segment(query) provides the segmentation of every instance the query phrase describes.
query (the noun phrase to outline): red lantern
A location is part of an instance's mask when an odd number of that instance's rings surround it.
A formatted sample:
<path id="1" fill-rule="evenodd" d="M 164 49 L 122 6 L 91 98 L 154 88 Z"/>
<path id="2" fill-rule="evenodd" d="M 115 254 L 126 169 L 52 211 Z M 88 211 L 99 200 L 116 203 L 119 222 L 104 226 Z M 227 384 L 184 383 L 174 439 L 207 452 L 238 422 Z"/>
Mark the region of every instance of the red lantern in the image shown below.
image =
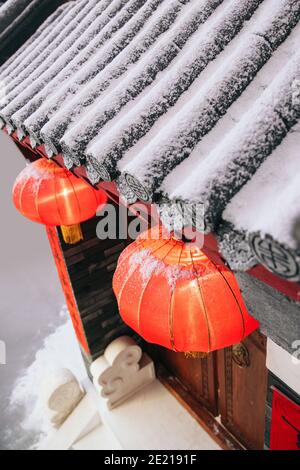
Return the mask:
<path id="1" fill-rule="evenodd" d="M 260 324 L 249 315 L 243 301 L 235 276 L 215 254 L 172 238 L 164 237 L 165 231 L 160 226 L 144 233 L 121 254 L 114 277 L 113 286 L 118 302 L 120 313 L 124 321 L 128 325 L 148 342 L 160 345 L 178 352 L 194 353 L 206 353 L 238 343 L 257 328 Z"/>
<path id="2" fill-rule="evenodd" d="M 44 159 L 40 159 L 35 162 L 30 164 L 21 172 L 16 181 L 13 190 L 13 200 L 16 207 L 22 215 L 33 221 L 49 226 L 61 226 L 63 236 L 66 243 L 76 243 L 83 239 L 81 229 L 79 224 L 95 215 L 98 208 L 107 203 L 107 197 L 104 191 L 94 189 L 83 180 L 76 177 L 66 169 L 62 168 L 52 161 Z"/>

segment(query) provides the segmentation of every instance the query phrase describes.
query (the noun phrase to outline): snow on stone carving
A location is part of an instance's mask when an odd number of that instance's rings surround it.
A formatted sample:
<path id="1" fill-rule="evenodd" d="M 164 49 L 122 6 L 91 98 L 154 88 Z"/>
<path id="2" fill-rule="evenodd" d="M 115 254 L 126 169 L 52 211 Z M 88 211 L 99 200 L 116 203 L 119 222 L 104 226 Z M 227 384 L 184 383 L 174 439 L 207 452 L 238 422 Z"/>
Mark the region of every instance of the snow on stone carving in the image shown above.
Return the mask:
<path id="1" fill-rule="evenodd" d="M 46 408 L 50 423 L 55 428 L 59 428 L 77 406 L 84 396 L 85 392 L 76 378 L 69 369 L 58 369 L 47 377 L 42 384 L 42 390 L 41 390 L 43 402 Z"/>
<path id="2" fill-rule="evenodd" d="M 107 399 L 107 405 L 110 410 L 125 401 L 143 387 L 152 382 L 155 378 L 155 371 L 153 362 L 141 349 L 131 337 L 123 336 L 113 341 L 106 349 L 104 355 L 97 359 L 91 366 L 91 372 L 94 378 L 94 385 L 101 394 L 103 398 Z"/>
<path id="3" fill-rule="evenodd" d="M 248 243 L 246 234 L 242 231 L 239 232 L 235 230 L 233 224 L 222 224 L 218 229 L 217 238 L 220 250 L 222 254 L 230 268 L 234 271 L 247 271 L 256 265 L 258 262 L 253 253 Z"/>

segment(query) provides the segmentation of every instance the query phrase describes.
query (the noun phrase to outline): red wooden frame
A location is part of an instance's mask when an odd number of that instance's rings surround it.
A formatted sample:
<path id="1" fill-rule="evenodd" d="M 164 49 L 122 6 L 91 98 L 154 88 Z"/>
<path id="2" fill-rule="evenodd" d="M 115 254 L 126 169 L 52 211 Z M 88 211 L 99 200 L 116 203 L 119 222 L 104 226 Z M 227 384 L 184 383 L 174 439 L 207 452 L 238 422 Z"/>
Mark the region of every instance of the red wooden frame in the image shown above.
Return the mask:
<path id="1" fill-rule="evenodd" d="M 272 389 L 273 393 L 272 410 L 271 435 L 270 440 L 270 450 L 300 450 L 300 406 L 291 400 L 273 386 Z"/>
<path id="2" fill-rule="evenodd" d="M 56 229 L 53 227 L 46 227 L 47 234 L 54 258 L 61 283 L 65 297 L 68 309 L 73 325 L 75 333 L 80 344 L 86 353 L 90 355 L 90 351 L 80 315 L 77 306 L 71 283 L 65 262 Z"/>

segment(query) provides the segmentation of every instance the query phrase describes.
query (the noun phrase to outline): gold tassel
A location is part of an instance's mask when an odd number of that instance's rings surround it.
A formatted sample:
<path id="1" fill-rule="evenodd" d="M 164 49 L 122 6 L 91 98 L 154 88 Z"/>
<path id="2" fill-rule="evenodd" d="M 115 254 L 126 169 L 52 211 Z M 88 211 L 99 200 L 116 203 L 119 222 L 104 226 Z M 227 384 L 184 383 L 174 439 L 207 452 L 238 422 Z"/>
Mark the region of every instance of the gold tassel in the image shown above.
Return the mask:
<path id="1" fill-rule="evenodd" d="M 208 355 L 208 353 L 202 352 L 185 352 L 184 354 L 186 359 L 203 359 L 207 357 Z"/>
<path id="2" fill-rule="evenodd" d="M 75 224 L 77 225 L 65 226 L 61 226 L 61 230 L 62 232 L 63 238 L 66 244 L 75 244 L 82 240 L 83 240 L 83 236 L 80 224 Z"/>

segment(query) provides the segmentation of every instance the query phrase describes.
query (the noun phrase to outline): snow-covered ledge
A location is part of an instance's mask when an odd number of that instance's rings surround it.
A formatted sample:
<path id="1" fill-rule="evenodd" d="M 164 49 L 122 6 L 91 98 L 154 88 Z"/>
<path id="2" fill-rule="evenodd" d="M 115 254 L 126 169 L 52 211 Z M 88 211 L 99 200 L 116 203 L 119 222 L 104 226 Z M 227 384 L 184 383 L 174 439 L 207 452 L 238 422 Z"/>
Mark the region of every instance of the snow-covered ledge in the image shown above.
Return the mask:
<path id="1" fill-rule="evenodd" d="M 75 409 L 58 430 L 41 448 L 48 449 L 69 449 L 82 450 L 86 449 L 123 450 L 216 450 L 220 449 L 213 439 L 203 430 L 199 424 L 165 387 L 153 376 L 153 363 L 130 338 L 129 342 L 122 337 L 121 342 L 114 342 L 113 347 L 109 347 L 104 357 L 92 367 L 95 385 L 87 379 L 82 385 L 87 393 Z M 125 371 L 130 366 L 131 381 L 134 386 L 128 394 L 128 382 L 120 380 L 120 368 L 125 362 Z M 109 396 L 107 385 L 98 383 L 106 379 L 107 369 L 109 377 L 113 377 L 113 383 L 119 386 L 113 390 L 113 396 Z M 112 397 L 118 400 L 109 402 Z"/>
<path id="2" fill-rule="evenodd" d="M 154 367 L 149 357 L 128 337 L 122 337 L 112 343 L 105 352 L 104 357 L 106 365 L 105 371 L 99 370 L 100 375 L 95 377 L 96 387 L 90 390 L 93 395 L 101 416 L 103 424 L 110 430 L 122 449 L 129 450 L 146 450 L 219 449 L 218 445 L 212 440 L 196 421 L 158 380 L 154 378 L 153 372 Z M 121 403 L 114 408 L 107 401 L 109 392 L 116 393 L 116 389 L 109 389 L 106 373 L 115 385 L 116 376 L 120 376 L 120 366 L 123 371 L 127 370 L 128 378 L 132 384 L 132 393 L 127 394 L 128 381 L 118 381 L 118 393 L 122 394 L 122 389 L 127 399 L 121 399 Z M 94 365 L 91 370 L 95 374 L 96 370 Z"/>
<path id="3" fill-rule="evenodd" d="M 300 395 L 300 337 L 299 341 L 295 341 L 294 347 L 295 351 L 294 355 L 289 354 L 288 352 L 279 346 L 268 337 L 267 344 L 267 368 L 276 376 L 299 395 Z"/>
<path id="4" fill-rule="evenodd" d="M 105 400 L 93 389 L 95 399 L 98 404 L 102 420 L 106 428 L 110 430 L 114 437 L 119 443 L 120 447 L 125 450 L 216 450 L 220 449 L 213 439 L 203 430 L 199 424 L 157 379 L 121 405 L 111 411 L 108 410 Z"/>

